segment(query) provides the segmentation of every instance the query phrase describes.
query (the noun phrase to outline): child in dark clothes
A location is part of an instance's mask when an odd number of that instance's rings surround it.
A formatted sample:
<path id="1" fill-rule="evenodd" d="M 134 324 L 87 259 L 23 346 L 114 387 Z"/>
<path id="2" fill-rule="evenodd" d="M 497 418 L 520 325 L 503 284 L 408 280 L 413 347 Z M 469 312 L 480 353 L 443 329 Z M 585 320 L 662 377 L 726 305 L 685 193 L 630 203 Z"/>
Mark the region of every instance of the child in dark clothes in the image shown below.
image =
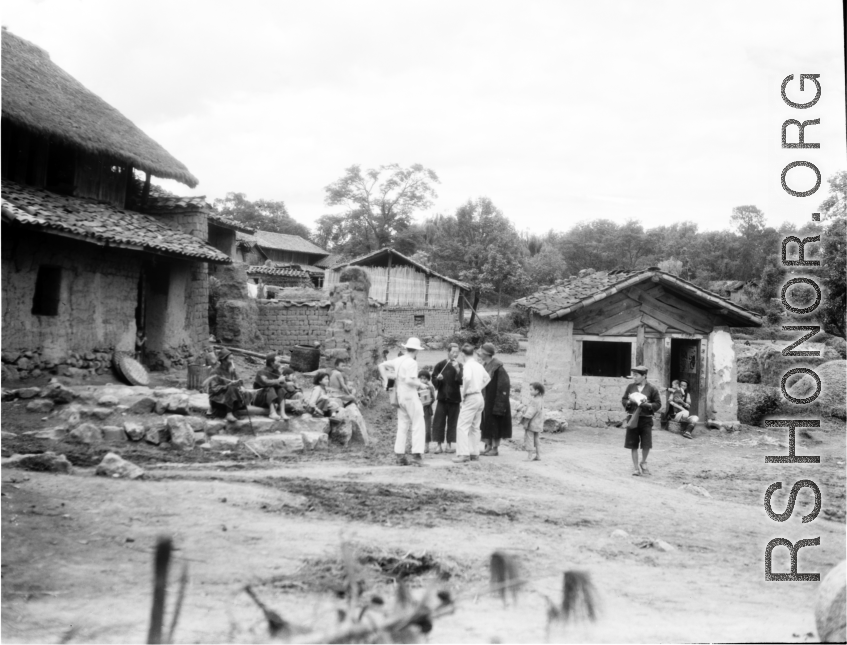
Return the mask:
<path id="1" fill-rule="evenodd" d="M 429 445 L 432 440 L 431 430 L 432 426 L 433 410 L 433 405 L 435 401 L 435 389 L 431 382 L 431 376 L 429 372 L 425 370 L 421 370 L 417 375 L 422 384 L 418 389 L 418 395 L 421 400 L 423 407 L 425 426 L 425 452 L 429 453 Z"/>

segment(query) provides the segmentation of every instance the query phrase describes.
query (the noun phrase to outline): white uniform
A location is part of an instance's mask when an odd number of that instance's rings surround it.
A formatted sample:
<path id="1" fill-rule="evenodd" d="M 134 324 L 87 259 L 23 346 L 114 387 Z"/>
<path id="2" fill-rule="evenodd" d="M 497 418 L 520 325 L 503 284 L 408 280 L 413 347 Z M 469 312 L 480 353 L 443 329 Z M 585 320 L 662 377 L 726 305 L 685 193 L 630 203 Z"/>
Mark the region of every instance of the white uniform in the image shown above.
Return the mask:
<path id="1" fill-rule="evenodd" d="M 395 386 L 398 402 L 398 429 L 395 444 L 395 453 L 399 455 L 405 454 L 408 433 L 411 429 L 412 454 L 423 454 L 425 449 L 425 423 L 422 404 L 417 392 L 417 385 L 408 384 L 408 379 L 417 379 L 418 373 L 418 365 L 416 360 L 409 356 L 404 356 L 396 362 L 396 375 Z"/>
<path id="2" fill-rule="evenodd" d="M 458 457 L 479 456 L 480 428 L 484 402 L 482 390 L 489 383 L 490 378 L 484 367 L 472 358 L 467 358 L 463 367 L 462 404 L 457 423 L 457 440 L 456 453 Z"/>

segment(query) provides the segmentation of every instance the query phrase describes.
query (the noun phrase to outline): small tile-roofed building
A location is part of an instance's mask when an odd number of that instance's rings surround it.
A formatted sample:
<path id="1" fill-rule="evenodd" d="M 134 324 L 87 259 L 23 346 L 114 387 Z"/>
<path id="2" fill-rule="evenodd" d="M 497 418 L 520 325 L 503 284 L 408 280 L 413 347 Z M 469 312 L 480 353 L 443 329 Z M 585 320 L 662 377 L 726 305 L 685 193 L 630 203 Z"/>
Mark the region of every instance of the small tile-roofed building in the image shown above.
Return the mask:
<path id="1" fill-rule="evenodd" d="M 203 199 L 157 194 L 150 181 L 153 176 L 175 180 L 194 187 L 198 182 L 185 166 L 115 109 L 52 62 L 47 52 L 2 28 L 2 298 L 4 379 L 35 377 L 45 371 L 74 374 L 80 369 L 109 370 L 102 358 L 115 350 L 134 353 L 137 330 L 146 334 L 145 359 L 152 368 L 181 364 L 208 339 L 208 265 L 231 263 L 230 255 L 209 244 L 209 222 Z"/>
<path id="2" fill-rule="evenodd" d="M 710 419 L 736 424 L 737 419 L 736 364 L 729 327 L 762 326 L 761 316 L 729 300 L 656 268 L 646 270 L 598 272 L 587 270 L 516 301 L 514 305 L 531 313 L 524 384 L 539 381 L 546 386 L 545 406 L 563 410 L 574 424 L 594 426 L 620 421 L 623 416 L 621 400 L 632 367 L 642 363 L 649 368 L 648 381 L 660 388 L 669 387 L 671 380 L 685 378 L 691 384 L 692 412 L 703 420 Z M 522 396 L 528 398 L 528 387 L 523 387 Z"/>
<path id="3" fill-rule="evenodd" d="M 319 288 L 323 286 L 326 265 L 322 262 L 331 256 L 327 251 L 298 235 L 286 234 L 257 230 L 253 234 L 239 233 L 237 239 L 239 259 L 253 266 L 266 265 L 270 261 L 272 266 L 278 268 L 288 268 L 307 272 L 314 287 Z"/>

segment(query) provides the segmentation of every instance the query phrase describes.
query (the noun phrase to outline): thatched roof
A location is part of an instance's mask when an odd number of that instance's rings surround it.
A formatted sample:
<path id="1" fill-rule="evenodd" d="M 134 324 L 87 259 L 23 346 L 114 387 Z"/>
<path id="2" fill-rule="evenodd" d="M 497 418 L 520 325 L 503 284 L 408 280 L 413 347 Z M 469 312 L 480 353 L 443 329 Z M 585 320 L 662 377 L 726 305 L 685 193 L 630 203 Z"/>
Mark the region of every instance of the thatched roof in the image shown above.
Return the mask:
<path id="1" fill-rule="evenodd" d="M 414 267 L 424 273 L 438 278 L 456 286 L 460 289 L 468 292 L 471 288 L 465 283 L 453 279 L 437 273 L 428 267 L 405 256 L 392 248 L 383 248 L 352 260 L 332 266 L 330 270 L 335 271 L 339 271 L 348 266 L 378 266 L 390 256 L 395 264 L 403 264 Z"/>
<path id="2" fill-rule="evenodd" d="M 721 296 L 654 267 L 646 269 L 633 271 L 619 270 L 606 272 L 587 270 L 580 275 L 561 280 L 513 303 L 516 307 L 529 310 L 539 315 L 555 319 L 563 318 L 581 309 L 592 305 L 612 295 L 642 282 L 650 280 L 661 283 L 675 291 L 680 292 L 694 302 L 704 307 L 718 307 L 734 320 L 736 326 L 762 326 L 761 316 Z"/>
<path id="3" fill-rule="evenodd" d="M 48 137 L 78 146 L 92 153 L 108 155 L 155 176 L 177 180 L 193 188 L 199 182 L 185 166 L 117 110 L 89 90 L 50 60 L 49 55 L 39 47 L 11 33 L 4 28 L 2 32 L 2 117 L 19 126 Z"/>
<path id="4" fill-rule="evenodd" d="M 155 216 L 122 209 L 90 199 L 58 195 L 42 189 L 26 186 L 4 179 L 2 185 L 2 219 L 4 223 L 46 233 L 68 237 L 104 246 L 129 249 L 151 253 L 217 263 L 227 264 L 233 262 L 228 256 L 193 236 L 171 227 Z"/>

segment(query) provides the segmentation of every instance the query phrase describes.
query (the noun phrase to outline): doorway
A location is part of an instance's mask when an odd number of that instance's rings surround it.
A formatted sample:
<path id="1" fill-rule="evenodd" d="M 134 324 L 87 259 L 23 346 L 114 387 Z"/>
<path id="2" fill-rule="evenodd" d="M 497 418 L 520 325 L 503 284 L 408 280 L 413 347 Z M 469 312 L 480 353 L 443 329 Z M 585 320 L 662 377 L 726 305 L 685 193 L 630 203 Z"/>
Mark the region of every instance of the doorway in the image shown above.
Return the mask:
<path id="1" fill-rule="evenodd" d="M 691 414 L 695 414 L 703 418 L 700 404 L 703 394 L 700 390 L 700 376 L 702 368 L 700 353 L 700 339 L 682 339 L 672 338 L 671 343 L 670 380 L 681 379 L 688 381 L 691 400 Z"/>

